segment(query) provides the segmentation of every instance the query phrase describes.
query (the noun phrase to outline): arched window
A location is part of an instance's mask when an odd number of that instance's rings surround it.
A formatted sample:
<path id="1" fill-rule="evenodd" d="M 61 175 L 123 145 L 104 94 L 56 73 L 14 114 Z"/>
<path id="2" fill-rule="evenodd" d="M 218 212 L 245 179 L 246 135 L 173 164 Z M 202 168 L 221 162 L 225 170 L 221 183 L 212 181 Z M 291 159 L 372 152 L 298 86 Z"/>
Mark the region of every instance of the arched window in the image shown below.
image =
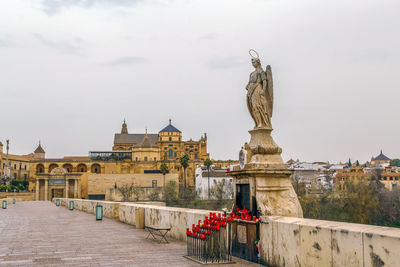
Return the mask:
<path id="1" fill-rule="evenodd" d="M 144 161 L 146 161 L 147 163 L 148 158 L 146 157 L 144 157 Z"/>
<path id="2" fill-rule="evenodd" d="M 36 168 L 36 172 L 39 173 L 44 173 L 44 168 L 43 164 L 38 164 Z"/>
<path id="3" fill-rule="evenodd" d="M 93 164 L 91 167 L 91 172 L 94 173 L 101 173 L 101 168 L 99 164 Z"/>
<path id="4" fill-rule="evenodd" d="M 172 139 L 173 138 L 169 137 L 169 141 L 172 141 Z"/>
<path id="5" fill-rule="evenodd" d="M 169 158 L 173 158 L 173 150 L 171 149 L 170 148 L 168 152 L 169 154 L 168 153 Z"/>
<path id="6" fill-rule="evenodd" d="M 70 164 L 64 164 L 63 167 L 68 173 L 72 172 L 72 165 Z"/>
<path id="7" fill-rule="evenodd" d="M 77 171 L 80 172 L 87 172 L 87 166 L 84 164 L 82 163 L 77 166 Z"/>

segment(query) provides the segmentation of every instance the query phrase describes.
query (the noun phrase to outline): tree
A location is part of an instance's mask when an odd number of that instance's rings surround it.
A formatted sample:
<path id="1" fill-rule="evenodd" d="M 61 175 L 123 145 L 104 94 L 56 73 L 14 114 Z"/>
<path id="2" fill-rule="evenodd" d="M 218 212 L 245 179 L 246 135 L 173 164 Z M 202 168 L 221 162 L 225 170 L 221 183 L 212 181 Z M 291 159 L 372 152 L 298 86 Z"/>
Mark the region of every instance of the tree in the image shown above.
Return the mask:
<path id="1" fill-rule="evenodd" d="M 351 159 L 349 157 L 348 166 L 350 168 L 352 166 Z"/>
<path id="2" fill-rule="evenodd" d="M 357 159 L 356 161 L 356 166 L 359 167 L 360 165 L 359 161 Z"/>
<path id="3" fill-rule="evenodd" d="M 208 172 L 208 199 L 210 199 L 210 168 L 212 164 L 212 161 L 208 158 L 204 161 L 203 165 L 204 164 L 205 167 L 206 165 Z"/>
<path id="4" fill-rule="evenodd" d="M 169 205 L 176 202 L 178 198 L 177 195 L 177 189 L 178 187 L 176 181 L 168 181 L 165 187 L 164 188 L 164 197 L 167 204 L 168 205 Z"/>
<path id="5" fill-rule="evenodd" d="M 189 164 L 189 160 L 190 160 L 188 155 L 186 154 L 180 158 L 180 163 L 184 170 L 184 187 L 186 190 L 186 168 L 187 168 Z"/>
<path id="6" fill-rule="evenodd" d="M 133 193 L 134 189 L 134 184 L 129 184 L 131 185 L 126 184 L 122 186 L 121 186 L 118 188 L 117 188 L 120 193 L 121 193 L 122 197 L 122 201 L 125 202 L 130 201 L 132 193 Z"/>
<path id="7" fill-rule="evenodd" d="M 129 184 L 126 184 L 117 188 L 117 190 L 121 193 L 122 197 L 122 201 L 126 202 L 127 201 L 131 201 L 131 196 L 134 195 L 134 201 L 138 201 L 143 190 L 142 188 L 137 186 L 133 183 Z"/>
<path id="8" fill-rule="evenodd" d="M 400 159 L 393 159 L 392 161 L 391 159 L 390 166 L 395 166 L 400 167 Z"/>
<path id="9" fill-rule="evenodd" d="M 168 171 L 168 166 L 164 163 L 162 163 L 160 167 L 160 171 L 162 172 L 164 180 L 163 184 L 164 188 L 166 184 L 165 183 L 165 176 L 167 172 L 168 174 L 169 169 Z"/>

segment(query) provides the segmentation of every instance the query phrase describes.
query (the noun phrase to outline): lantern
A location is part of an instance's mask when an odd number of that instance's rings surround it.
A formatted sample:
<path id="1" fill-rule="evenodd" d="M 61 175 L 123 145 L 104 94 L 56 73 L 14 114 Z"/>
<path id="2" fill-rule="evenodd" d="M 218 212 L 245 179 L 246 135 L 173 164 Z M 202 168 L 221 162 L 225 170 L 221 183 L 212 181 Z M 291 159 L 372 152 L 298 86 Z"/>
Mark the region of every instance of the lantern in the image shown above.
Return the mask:
<path id="1" fill-rule="evenodd" d="M 69 210 L 73 210 L 74 208 L 74 203 L 75 202 L 71 201 L 69 203 Z"/>
<path id="2" fill-rule="evenodd" d="M 99 221 L 97 220 L 102 220 L 103 214 L 103 207 L 100 205 L 96 205 L 96 220 Z"/>
<path id="3" fill-rule="evenodd" d="M 56 206 L 60 206 L 60 199 L 56 199 Z"/>
<path id="4" fill-rule="evenodd" d="M 5 200 L 3 200 L 2 204 L 2 208 L 5 209 L 7 208 L 7 201 Z"/>

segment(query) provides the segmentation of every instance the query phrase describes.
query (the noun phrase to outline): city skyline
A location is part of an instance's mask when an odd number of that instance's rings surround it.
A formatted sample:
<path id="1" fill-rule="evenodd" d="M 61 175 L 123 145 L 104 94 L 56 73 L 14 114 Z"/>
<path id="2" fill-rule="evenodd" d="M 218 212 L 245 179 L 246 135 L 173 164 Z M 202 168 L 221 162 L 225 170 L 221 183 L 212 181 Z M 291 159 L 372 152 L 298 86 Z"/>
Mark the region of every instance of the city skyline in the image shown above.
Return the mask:
<path id="1" fill-rule="evenodd" d="M 272 65 L 275 89 L 275 110 L 272 119 L 273 135 L 277 144 L 282 147 L 284 160 L 324 161 L 337 162 L 352 159 L 364 162 L 383 151 L 390 158 L 399 158 L 400 143 L 396 140 L 400 129 L 396 122 L 400 108 L 397 102 L 400 94 L 396 87 L 400 80 L 396 72 L 399 66 L 398 38 L 396 34 L 400 21 L 395 11 L 400 4 L 394 1 L 351 1 L 307 1 L 300 3 L 293 1 L 252 1 L 248 3 L 238 1 L 202 2 L 184 1 L 35 1 L 28 3 L 21 1 L 0 2 L 2 13 L 0 20 L 0 69 L 2 76 L 0 83 L 0 104 L 3 109 L 0 141 L 11 140 L 10 154 L 27 154 L 32 152 L 40 139 L 49 157 L 87 155 L 89 150 L 111 150 L 113 133 L 118 132 L 125 117 L 130 132 L 157 132 L 168 124 L 168 119 L 184 133 L 183 139 L 198 139 L 205 131 L 208 136 L 208 149 L 213 159 L 237 159 L 240 147 L 251 139 L 248 132 L 253 126 L 244 101 L 246 93 L 245 88 L 252 67 L 248 50 L 252 48 L 259 52 L 264 69 L 266 64 Z"/>

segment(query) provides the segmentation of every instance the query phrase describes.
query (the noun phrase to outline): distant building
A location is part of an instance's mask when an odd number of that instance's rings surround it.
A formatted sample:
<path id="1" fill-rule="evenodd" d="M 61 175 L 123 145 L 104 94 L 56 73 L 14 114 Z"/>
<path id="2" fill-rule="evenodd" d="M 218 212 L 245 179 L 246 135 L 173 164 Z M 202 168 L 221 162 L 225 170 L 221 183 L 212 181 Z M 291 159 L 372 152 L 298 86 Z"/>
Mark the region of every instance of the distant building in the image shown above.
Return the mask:
<path id="1" fill-rule="evenodd" d="M 203 166 L 196 168 L 195 179 L 195 183 L 196 189 L 198 196 L 202 199 L 208 199 L 208 174 L 210 179 L 210 190 L 212 191 L 217 185 L 222 186 L 223 184 L 223 194 L 226 199 L 233 199 L 233 179 L 227 171 L 230 168 L 217 168 L 216 169 L 214 165 L 210 170 L 209 175 L 206 167 Z M 211 193 L 211 198 L 214 198 Z"/>
<path id="2" fill-rule="evenodd" d="M 383 154 L 382 149 L 380 153 L 378 156 L 372 158 L 371 161 L 370 165 L 373 167 L 386 167 L 390 165 L 391 159 L 385 155 Z"/>

